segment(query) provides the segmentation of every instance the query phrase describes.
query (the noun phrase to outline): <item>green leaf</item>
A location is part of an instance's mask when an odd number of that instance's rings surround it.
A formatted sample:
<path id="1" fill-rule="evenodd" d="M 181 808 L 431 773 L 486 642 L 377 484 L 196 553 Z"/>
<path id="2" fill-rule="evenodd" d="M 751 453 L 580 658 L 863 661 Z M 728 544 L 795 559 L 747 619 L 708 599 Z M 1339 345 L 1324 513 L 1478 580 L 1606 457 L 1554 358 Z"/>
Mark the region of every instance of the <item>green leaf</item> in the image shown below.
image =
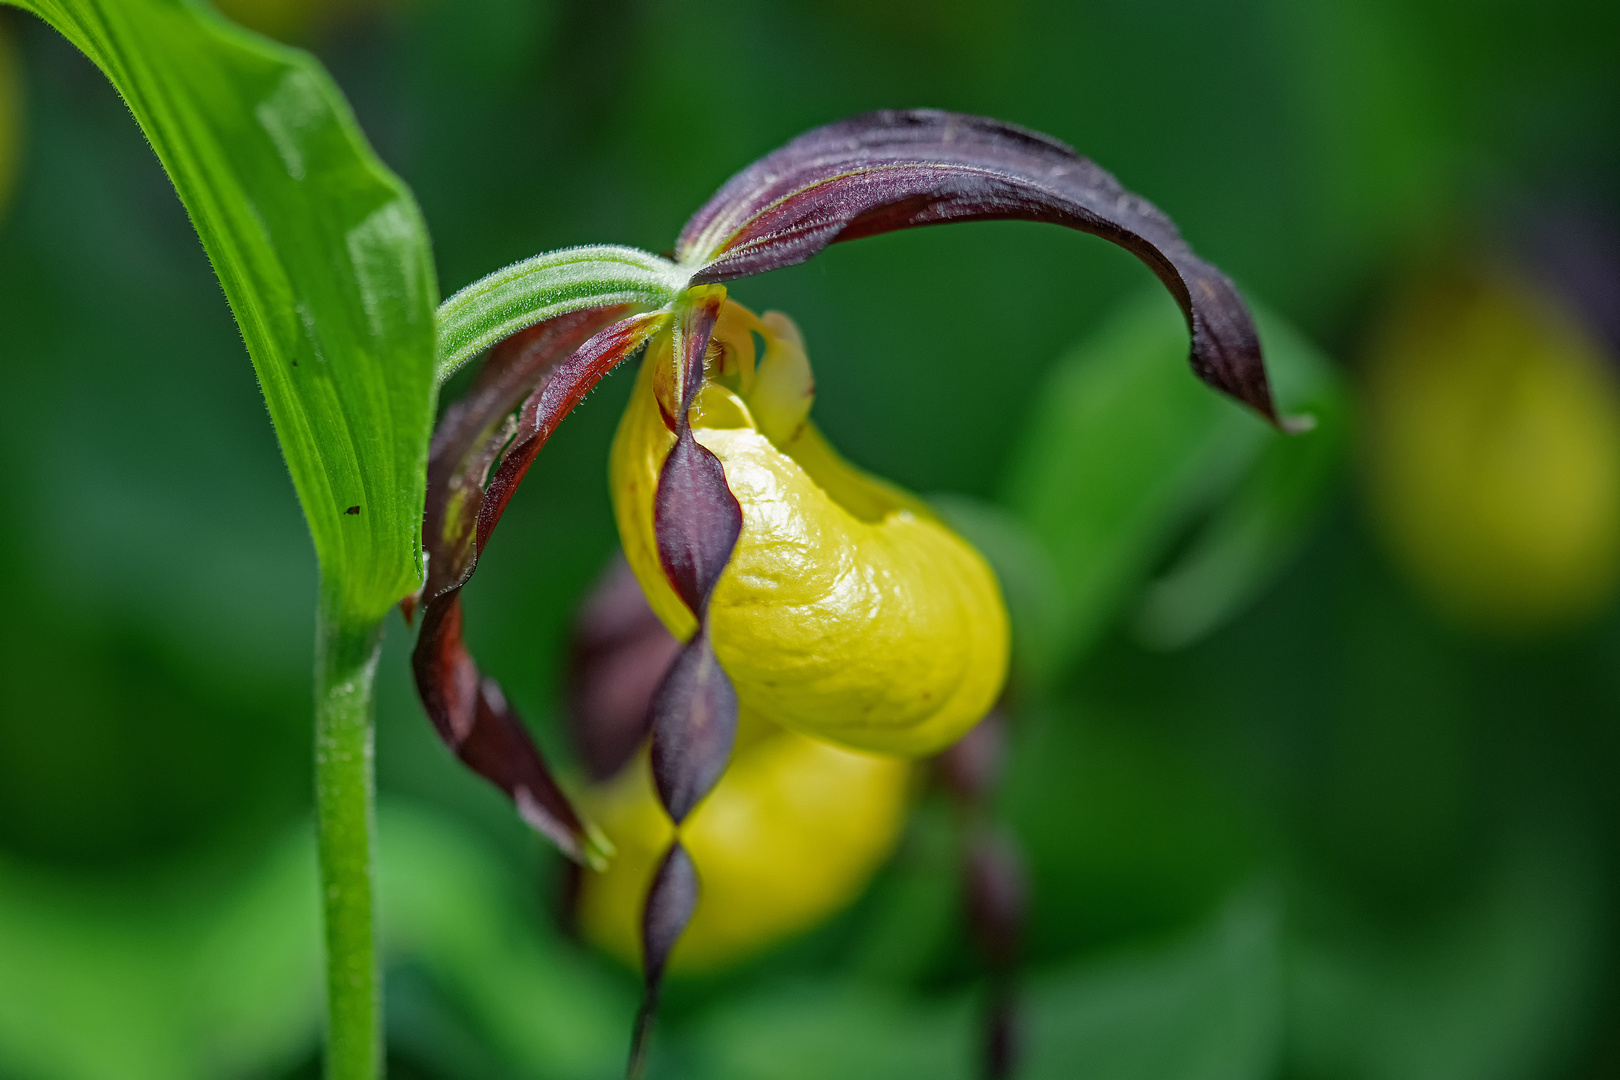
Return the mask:
<path id="1" fill-rule="evenodd" d="M 1458 908 L 1441 912 L 1417 932 L 1379 933 L 1364 925 L 1317 931 L 1292 949 L 1289 1009 L 1292 1074 L 1335 1080 L 1390 1080 L 1420 1076 L 1430 1080 L 1517 1080 L 1573 1074 L 1583 1031 L 1602 1014 L 1609 920 L 1604 884 L 1594 876 L 1595 859 L 1578 835 L 1540 826 L 1513 840 L 1481 887 Z"/>
<path id="2" fill-rule="evenodd" d="M 206 1080 L 216 1076 L 279 1076 L 315 1050 L 321 1027 L 321 930 L 313 836 L 303 823 L 250 858 L 209 859 L 236 867 L 228 880 L 183 869 L 131 885 L 79 880 L 0 858 L 0 1075 L 82 1080 Z M 635 1005 L 633 986 L 536 917 L 529 890 L 487 838 L 433 809 L 385 798 L 379 809 L 379 872 L 384 946 L 390 967 L 424 971 L 438 995 L 469 1021 L 480 1043 L 519 1075 L 563 1078 L 610 1077 L 623 1063 L 625 1024 Z M 420 1049 L 421 1033 L 395 1028 L 390 1037 L 407 1049 Z"/>
<path id="3" fill-rule="evenodd" d="M 977 1016 L 971 1001 L 959 999 L 944 1005 L 925 1005 L 886 989 L 858 982 L 828 980 L 794 985 L 725 1002 L 700 1021 L 694 1042 L 698 1066 L 690 1074 L 720 1080 L 821 1080 L 835 1076 L 845 1080 L 969 1080 L 976 1075 Z M 656 1051 L 650 1074 L 654 1079 L 680 1074 L 663 1066 Z"/>
<path id="4" fill-rule="evenodd" d="M 142 886 L 76 880 L 0 860 L 0 1074 L 81 1080 L 201 1080 L 220 1075 L 272 1075 L 296 1064 L 314 1048 L 319 1027 L 320 997 L 319 909 L 310 836 L 305 828 L 273 846 L 226 891 L 182 871 Z"/>
<path id="5" fill-rule="evenodd" d="M 1242 611 L 1297 550 L 1332 492 L 1348 451 L 1350 416 L 1347 388 L 1335 367 L 1286 322 L 1261 309 L 1257 320 L 1278 401 L 1286 414 L 1311 416 L 1314 427 L 1296 436 L 1269 438 L 1235 492 L 1200 529 L 1180 557 L 1153 582 L 1139 604 L 1135 625 L 1136 637 L 1151 648 L 1172 649 L 1191 644 Z"/>
<path id="6" fill-rule="evenodd" d="M 335 84 L 312 57 L 244 32 L 197 4 L 174 0 L 6 0 L 40 15 L 92 59 L 122 95 L 165 167 L 191 217 L 239 324 L 311 531 L 330 605 L 356 622 L 374 622 L 420 582 L 420 535 L 427 442 L 433 417 L 436 284 L 427 233 L 410 191 L 371 152 Z"/>
<path id="7" fill-rule="evenodd" d="M 477 1043 L 519 1075 L 564 1078 L 607 1077 L 622 1069 L 627 1021 L 636 1006 L 632 987 L 600 960 L 566 939 L 532 909 L 532 883 L 522 880 L 485 839 L 438 812 L 400 800 L 385 800 L 379 810 L 382 927 L 390 958 L 426 975 L 433 991 L 471 1029 Z M 421 1057 L 438 1060 L 454 1049 L 392 1021 L 390 1039 Z"/>
<path id="8" fill-rule="evenodd" d="M 1020 988 L 1020 1061 L 1015 1075 L 1032 1080 L 1263 1080 L 1276 1074 L 1283 1045 L 1283 978 L 1277 905 L 1262 894 L 1248 893 L 1231 902 L 1206 927 L 1171 945 L 1103 961 L 1092 961 L 1030 977 Z M 727 1080 L 905 1080 L 963 1080 L 980 1074 L 978 995 L 960 995 L 943 1002 L 907 998 L 869 983 L 827 980 L 774 988 L 719 1004 L 698 1022 L 686 1045 L 690 1075 Z"/>
<path id="9" fill-rule="evenodd" d="M 1077 1062 L 1085 1062 L 1084 1075 L 1099 1080 L 1264 1080 L 1277 1074 L 1282 1052 L 1284 987 L 1277 905 L 1258 892 L 1234 899 L 1211 925 L 1179 946 L 1042 979 L 1030 988 L 1026 1018 L 1029 1053 L 1021 1074 L 1031 1080 L 1057 1080 L 1075 1075 Z"/>
<path id="10" fill-rule="evenodd" d="M 1048 577 L 1056 580 L 1038 622 L 1046 631 L 1018 642 L 1021 667 L 1038 680 L 1054 677 L 1095 642 L 1147 584 L 1157 566 L 1198 519 L 1209 517 L 1170 570 L 1153 585 L 1138 614 L 1137 631 L 1146 643 L 1159 647 L 1185 646 L 1241 610 L 1295 550 L 1331 489 L 1348 440 L 1344 388 L 1333 367 L 1282 321 L 1261 310 L 1257 320 L 1279 406 L 1286 415 L 1302 413 L 1316 422 L 1307 434 L 1286 436 L 1201 385 L 1185 369 L 1185 328 L 1174 309 L 1156 294 L 1124 308 L 1107 326 L 1075 347 L 1052 371 L 1010 469 L 1004 498 L 1050 557 Z"/>
<path id="11" fill-rule="evenodd" d="M 1057 363 L 1037 398 L 1038 404 L 1013 459 L 1003 498 L 1051 555 L 1061 610 L 1056 630 L 1044 640 L 1030 642 L 1024 658 L 1030 670 L 1046 678 L 1056 674 L 1105 630 L 1188 522 L 1246 470 L 1271 431 L 1259 418 L 1207 389 L 1186 369 L 1186 327 L 1169 301 L 1156 295 L 1131 305 Z"/>
<path id="12" fill-rule="evenodd" d="M 598 245 L 558 250 L 523 260 L 474 282 L 445 301 L 438 311 L 440 347 L 438 377 L 442 381 L 479 352 L 516 331 L 554 317 L 587 308 L 626 304 L 655 309 L 672 301 L 685 285 L 687 274 L 660 257 L 629 247 Z"/>

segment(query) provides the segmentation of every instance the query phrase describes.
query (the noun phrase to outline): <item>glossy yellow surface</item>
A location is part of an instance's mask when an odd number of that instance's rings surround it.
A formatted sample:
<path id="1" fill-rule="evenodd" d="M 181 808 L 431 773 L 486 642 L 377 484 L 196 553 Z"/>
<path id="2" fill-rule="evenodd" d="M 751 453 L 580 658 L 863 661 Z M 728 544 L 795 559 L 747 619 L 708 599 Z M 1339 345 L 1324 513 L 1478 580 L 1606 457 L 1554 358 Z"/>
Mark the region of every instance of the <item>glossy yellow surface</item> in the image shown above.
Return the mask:
<path id="1" fill-rule="evenodd" d="M 982 557 L 914 497 L 853 467 L 837 455 L 808 420 L 809 370 L 789 322 L 766 316 L 767 353 L 755 375 L 752 342 L 724 351 L 720 380 L 705 387 L 693 414 L 694 436 L 718 457 L 745 516 L 741 538 L 711 600 L 711 632 L 717 655 L 745 706 L 785 727 L 859 749 L 912 756 L 935 754 L 973 726 L 994 703 L 1006 675 L 1009 627 L 998 583 Z M 669 361 L 668 343 L 653 343 L 616 436 L 609 468 L 622 546 L 656 614 L 682 640 L 693 632 L 695 621 L 670 586 L 657 559 L 652 505 L 660 468 L 674 441 L 655 397 L 653 373 Z M 778 440 L 759 429 L 755 405 Z"/>
<path id="2" fill-rule="evenodd" d="M 1458 269 L 1424 282 L 1407 295 L 1369 358 L 1365 427 L 1369 492 L 1392 548 L 1418 585 L 1443 609 L 1465 622 L 1490 631 L 1525 634 L 1569 624 L 1603 607 L 1614 593 L 1620 562 L 1620 386 L 1613 361 L 1567 310 L 1529 284 L 1498 273 Z"/>
<path id="3" fill-rule="evenodd" d="M 681 833 L 702 880 L 700 906 L 670 959 L 673 969 L 691 971 L 720 966 L 820 921 L 852 900 L 893 848 L 904 819 L 910 764 L 904 760 L 849 751 L 775 727 L 745 713 L 733 762 L 713 792 L 690 816 Z M 585 871 L 577 909 L 584 936 L 632 965 L 640 965 L 640 914 L 651 876 L 674 831 L 655 797 L 645 751 L 615 778 L 586 792 L 581 805 L 615 845 L 617 854 L 605 872 Z"/>

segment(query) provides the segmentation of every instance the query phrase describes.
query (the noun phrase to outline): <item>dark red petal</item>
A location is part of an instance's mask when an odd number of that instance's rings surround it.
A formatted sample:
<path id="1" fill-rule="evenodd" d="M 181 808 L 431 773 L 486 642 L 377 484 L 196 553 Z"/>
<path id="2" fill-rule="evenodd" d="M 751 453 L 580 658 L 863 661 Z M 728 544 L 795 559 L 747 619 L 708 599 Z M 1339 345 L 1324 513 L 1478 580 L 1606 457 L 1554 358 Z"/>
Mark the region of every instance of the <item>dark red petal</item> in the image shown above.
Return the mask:
<path id="1" fill-rule="evenodd" d="M 558 424 L 614 366 L 648 341 L 667 322 L 668 314 L 658 312 L 630 316 L 599 331 L 564 361 L 549 371 L 519 409 L 517 430 L 486 490 L 477 521 L 477 547 L 481 553 L 522 478 Z"/>
<path id="2" fill-rule="evenodd" d="M 1191 363 L 1200 378 L 1277 421 L 1252 319 L 1235 287 L 1219 270 L 1195 257 L 1167 216 L 1145 200 L 1125 190 L 1108 172 L 1052 138 L 991 119 L 931 110 L 869 112 L 804 134 L 736 175 L 686 224 L 676 250 L 681 264 L 694 268 L 693 284 L 722 282 L 805 261 L 832 243 L 912 227 L 958 221 L 1018 219 L 1054 223 L 1097 235 L 1131 251 L 1154 271 L 1181 306 L 1192 333 Z"/>
<path id="3" fill-rule="evenodd" d="M 1018 1054 L 1018 1010 L 1014 982 L 1027 908 L 1027 874 L 1018 840 L 1006 829 L 981 824 L 970 830 L 965 870 L 970 925 L 977 946 L 989 967 L 989 994 L 984 1015 L 983 1046 L 986 1076 L 996 1078 L 1010 1077 L 1016 1069 Z"/>
<path id="4" fill-rule="evenodd" d="M 683 846 L 676 840 L 667 852 L 651 884 L 643 913 L 642 935 L 644 974 L 643 1000 L 634 1028 L 627 1076 L 633 1079 L 642 1076 L 663 974 L 669 956 L 695 911 L 700 897 L 700 884 L 695 866 Z"/>
<path id="5" fill-rule="evenodd" d="M 650 712 L 652 773 L 660 801 L 677 826 L 712 789 L 729 762 L 738 724 L 738 704 L 734 688 L 713 653 L 706 621 L 710 595 L 740 535 L 743 516 L 718 459 L 694 439 L 688 415 L 704 380 L 704 361 L 725 290 L 712 288 L 689 293 L 675 328 L 674 355 L 681 385 L 673 419 L 676 441 L 661 468 L 654 509 L 654 527 L 662 568 L 698 622 L 697 630 L 675 658 L 653 698 Z M 696 870 L 678 841 L 673 844 L 649 892 L 643 911 L 645 978 L 644 998 L 633 1036 L 629 1076 L 641 1075 L 665 960 L 688 923 L 697 901 Z"/>
<path id="6" fill-rule="evenodd" d="M 430 561 L 422 628 L 411 660 L 419 695 L 437 731 L 463 762 L 507 793 L 526 821 L 577 860 L 591 861 L 597 854 L 584 826 L 551 777 L 541 754 L 494 680 L 482 676 L 463 643 L 459 594 L 523 475 L 556 426 L 608 370 L 646 340 L 668 315 L 623 316 L 623 307 L 571 313 L 527 329 L 495 347 L 469 397 L 448 409 L 431 446 L 424 542 Z M 485 478 L 498 455 L 501 463 L 486 487 Z M 521 401 L 515 420 L 510 412 Z"/>
<path id="7" fill-rule="evenodd" d="M 693 290 L 698 294 L 676 323 L 675 351 L 683 378 L 681 400 L 683 409 L 689 410 L 703 384 L 705 369 L 704 361 L 724 298 L 724 290 Z"/>
<path id="8" fill-rule="evenodd" d="M 660 472 L 654 505 L 654 527 L 660 561 L 678 595 L 693 613 L 702 618 L 711 591 L 725 567 L 742 529 L 741 507 L 727 485 L 723 467 L 715 455 L 695 441 L 690 428 L 684 425 Z"/>
<path id="9" fill-rule="evenodd" d="M 412 664 L 422 702 L 438 733 L 464 763 L 496 785 L 513 800 L 525 821 L 577 861 L 589 861 L 593 854 L 585 828 L 552 777 L 540 753 L 494 681 L 481 676 L 462 642 L 460 597 L 454 592 L 428 603 Z"/>
<path id="10" fill-rule="evenodd" d="M 429 557 L 429 579 L 423 595 L 429 599 L 468 579 L 477 557 L 476 528 L 489 469 L 517 428 L 511 414 L 550 370 L 605 327 L 625 317 L 632 309 L 624 305 L 571 313 L 543 322 L 509 337 L 492 348 L 470 392 L 447 408 L 435 431 L 430 448 L 423 542 Z"/>
<path id="11" fill-rule="evenodd" d="M 651 767 L 659 797 L 674 823 L 680 824 L 715 785 L 728 764 L 738 727 L 738 703 L 733 685 L 715 657 L 705 626 L 679 652 L 653 697 L 651 709 Z"/>

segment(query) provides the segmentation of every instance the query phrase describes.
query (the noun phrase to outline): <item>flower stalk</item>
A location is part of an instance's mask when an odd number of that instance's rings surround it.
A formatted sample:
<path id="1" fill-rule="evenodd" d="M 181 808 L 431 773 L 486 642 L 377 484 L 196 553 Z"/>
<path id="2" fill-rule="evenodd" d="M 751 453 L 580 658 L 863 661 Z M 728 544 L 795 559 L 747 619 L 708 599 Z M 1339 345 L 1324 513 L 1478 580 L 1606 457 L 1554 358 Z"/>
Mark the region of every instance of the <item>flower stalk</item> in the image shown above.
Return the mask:
<path id="1" fill-rule="evenodd" d="M 348 616 L 331 590 L 323 589 L 317 625 L 315 770 L 318 841 L 327 964 L 327 1080 L 376 1080 L 383 1075 L 381 1020 L 381 980 L 375 920 L 375 870 L 374 681 L 381 640 L 381 623 Z"/>

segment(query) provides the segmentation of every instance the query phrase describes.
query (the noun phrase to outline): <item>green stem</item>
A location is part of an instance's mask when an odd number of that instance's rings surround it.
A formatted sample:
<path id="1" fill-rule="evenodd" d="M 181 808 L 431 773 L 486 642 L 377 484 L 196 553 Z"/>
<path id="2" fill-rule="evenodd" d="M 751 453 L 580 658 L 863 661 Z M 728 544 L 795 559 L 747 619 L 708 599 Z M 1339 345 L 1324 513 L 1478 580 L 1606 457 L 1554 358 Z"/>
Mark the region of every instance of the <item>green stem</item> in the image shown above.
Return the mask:
<path id="1" fill-rule="evenodd" d="M 346 619 L 339 606 L 323 592 L 318 622 L 316 669 L 316 793 L 322 890 L 324 904 L 328 1003 L 327 1080 L 377 1080 L 382 1076 L 381 985 L 374 914 L 375 787 L 373 765 L 373 685 L 381 638 L 381 624 Z"/>

